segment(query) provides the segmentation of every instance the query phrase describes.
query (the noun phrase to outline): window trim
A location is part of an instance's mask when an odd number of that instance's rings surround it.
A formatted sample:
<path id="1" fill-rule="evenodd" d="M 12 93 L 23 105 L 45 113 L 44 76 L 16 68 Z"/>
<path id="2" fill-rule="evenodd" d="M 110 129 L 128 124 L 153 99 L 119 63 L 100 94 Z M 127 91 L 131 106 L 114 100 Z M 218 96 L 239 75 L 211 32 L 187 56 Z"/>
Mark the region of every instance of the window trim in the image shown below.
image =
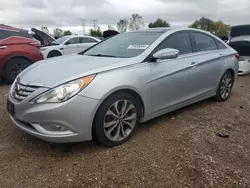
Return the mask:
<path id="1" fill-rule="evenodd" d="M 169 35 L 158 44 L 152 51 L 145 59 L 143 62 L 148 62 L 152 61 L 153 57 L 153 54 L 157 52 L 158 51 L 158 47 L 167 40 L 173 36 L 179 34 L 183 33 L 187 33 L 189 36 L 189 37 L 191 44 L 192 51 L 191 53 L 183 54 L 182 54 L 177 57 L 180 57 L 192 54 L 192 53 L 196 53 L 195 52 L 194 44 L 191 37 L 190 30 L 183 30 L 181 31 L 177 31 Z"/>
<path id="2" fill-rule="evenodd" d="M 220 50 L 218 45 L 215 39 L 213 39 L 215 38 L 205 33 L 197 31 L 190 31 L 191 36 L 194 46 L 194 51 L 195 49 L 194 53 L 211 52 L 210 51 Z M 194 33 L 202 34 L 211 38 L 212 38 L 215 43 L 216 47 L 216 49 L 203 51 L 197 51 L 196 46 L 195 40 L 193 34 Z"/>

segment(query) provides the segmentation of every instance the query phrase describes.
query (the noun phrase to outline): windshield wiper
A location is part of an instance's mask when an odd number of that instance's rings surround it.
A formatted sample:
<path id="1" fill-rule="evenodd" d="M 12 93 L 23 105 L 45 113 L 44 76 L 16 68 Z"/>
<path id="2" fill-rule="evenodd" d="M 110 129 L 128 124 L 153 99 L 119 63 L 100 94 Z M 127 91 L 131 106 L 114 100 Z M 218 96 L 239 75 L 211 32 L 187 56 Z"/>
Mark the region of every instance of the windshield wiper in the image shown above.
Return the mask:
<path id="1" fill-rule="evenodd" d="M 88 56 L 92 56 L 103 57 L 111 57 L 115 58 L 116 56 L 109 55 L 101 54 L 91 54 L 89 55 L 88 53 Z"/>

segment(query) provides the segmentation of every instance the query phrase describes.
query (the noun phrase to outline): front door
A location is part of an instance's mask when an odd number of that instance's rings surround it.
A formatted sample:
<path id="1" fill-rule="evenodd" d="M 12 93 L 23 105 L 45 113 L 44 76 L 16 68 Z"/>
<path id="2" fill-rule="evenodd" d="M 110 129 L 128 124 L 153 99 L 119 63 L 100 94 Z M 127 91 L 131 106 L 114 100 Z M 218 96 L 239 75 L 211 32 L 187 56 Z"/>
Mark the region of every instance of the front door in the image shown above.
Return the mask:
<path id="1" fill-rule="evenodd" d="M 80 39 L 79 52 L 84 50 L 92 46 L 98 42 L 93 39 L 89 37 L 81 37 Z"/>
<path id="2" fill-rule="evenodd" d="M 157 60 L 157 62 L 151 62 L 151 75 L 152 101 L 151 105 L 153 113 L 158 113 L 174 106 L 182 103 L 189 100 L 197 96 L 195 88 L 197 87 L 196 80 L 199 79 L 200 73 L 196 68 L 197 58 L 193 54 L 194 50 L 192 46 L 190 34 L 187 32 L 178 32 L 168 37 L 156 48 L 155 52 L 162 49 L 167 48 L 172 48 L 179 49 L 180 53 L 179 57 L 175 59 L 163 60 Z"/>
<path id="3" fill-rule="evenodd" d="M 79 44 L 80 42 L 79 37 L 75 37 L 70 39 L 64 43 L 64 48 L 63 46 L 64 50 L 63 51 L 64 55 L 76 53 L 80 52 L 79 51 Z"/>

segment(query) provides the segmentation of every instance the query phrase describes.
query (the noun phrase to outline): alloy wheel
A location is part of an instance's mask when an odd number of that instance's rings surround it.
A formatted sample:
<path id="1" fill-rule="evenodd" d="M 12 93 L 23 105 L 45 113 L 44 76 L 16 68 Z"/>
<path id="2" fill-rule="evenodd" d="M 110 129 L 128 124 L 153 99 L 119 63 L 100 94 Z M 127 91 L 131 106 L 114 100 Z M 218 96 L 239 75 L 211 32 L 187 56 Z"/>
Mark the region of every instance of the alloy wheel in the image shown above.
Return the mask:
<path id="1" fill-rule="evenodd" d="M 231 75 L 232 74 L 225 74 L 223 78 L 222 79 L 221 85 L 220 88 L 220 94 L 222 99 L 227 99 L 229 96 L 230 95 L 233 83 L 233 79 Z"/>
<path id="2" fill-rule="evenodd" d="M 107 138 L 112 141 L 121 141 L 127 138 L 131 133 L 135 127 L 137 119 L 137 112 L 135 106 L 128 100 L 123 99 L 125 100 L 119 100 L 112 104 L 108 110 L 105 115 L 103 124 L 104 132 Z"/>

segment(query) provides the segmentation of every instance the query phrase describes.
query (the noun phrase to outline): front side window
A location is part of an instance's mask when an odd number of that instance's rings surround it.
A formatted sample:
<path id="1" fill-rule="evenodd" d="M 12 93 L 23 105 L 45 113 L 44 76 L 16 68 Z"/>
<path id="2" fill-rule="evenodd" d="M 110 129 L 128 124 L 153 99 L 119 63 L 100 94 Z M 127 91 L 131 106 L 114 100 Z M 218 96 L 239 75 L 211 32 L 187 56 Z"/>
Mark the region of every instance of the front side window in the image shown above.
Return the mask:
<path id="1" fill-rule="evenodd" d="M 179 53 L 180 55 L 185 54 L 192 53 L 192 46 L 190 37 L 188 33 L 186 32 L 181 32 L 183 33 L 178 33 L 173 35 L 168 38 L 161 44 L 159 46 L 157 49 L 157 51 L 161 50 L 162 49 L 169 48 L 173 48 L 179 50 Z"/>
<path id="2" fill-rule="evenodd" d="M 70 39 L 65 43 L 70 44 L 79 44 L 80 42 L 78 37 L 76 37 L 71 39 Z"/>
<path id="3" fill-rule="evenodd" d="M 139 55 L 145 51 L 154 41 L 162 35 L 162 33 L 158 32 L 127 32 L 129 33 L 124 33 L 116 35 L 98 44 L 84 53 L 84 55 L 93 56 L 101 56 L 127 58 L 135 57 Z"/>
<path id="4" fill-rule="evenodd" d="M 217 46 L 214 39 L 211 37 L 205 34 L 196 32 L 192 32 L 192 34 L 193 36 L 196 49 L 197 53 L 198 52 L 213 50 L 217 50 Z"/>
<path id="5" fill-rule="evenodd" d="M 59 44 L 60 44 L 64 43 L 68 38 L 69 40 L 69 36 L 63 36 L 59 38 L 56 40 Z"/>

